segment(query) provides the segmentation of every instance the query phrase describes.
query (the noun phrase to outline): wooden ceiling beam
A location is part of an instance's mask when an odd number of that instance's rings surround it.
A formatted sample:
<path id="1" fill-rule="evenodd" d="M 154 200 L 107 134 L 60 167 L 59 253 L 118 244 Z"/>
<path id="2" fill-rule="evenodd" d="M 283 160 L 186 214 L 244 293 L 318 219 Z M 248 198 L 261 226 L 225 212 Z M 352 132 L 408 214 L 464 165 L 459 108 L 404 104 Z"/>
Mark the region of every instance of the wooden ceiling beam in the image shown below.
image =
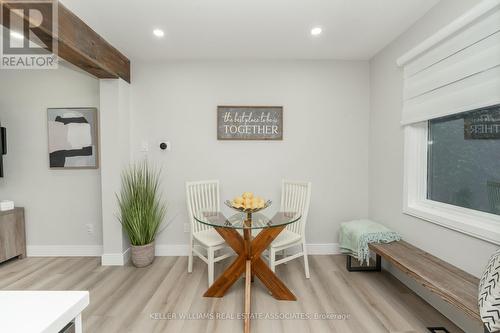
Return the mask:
<path id="1" fill-rule="evenodd" d="M 89 73 L 99 78 L 121 78 L 129 83 L 131 82 L 130 71 L 130 60 L 105 40 L 73 13 L 62 4 L 57 1 L 57 16 L 58 22 L 57 33 L 53 32 L 51 28 L 53 21 L 45 19 L 42 25 L 31 30 L 42 42 L 51 45 L 50 41 L 55 38 L 57 42 L 57 55 L 61 58 Z M 25 3 L 21 0 L 0 0 L 0 5 L 2 5 L 4 10 L 10 10 L 16 8 L 29 8 L 29 4 Z M 21 17 L 25 22 L 29 22 L 30 17 Z M 44 19 L 52 16 L 44 15 Z M 2 18 L 2 24 L 4 24 L 4 19 Z"/>

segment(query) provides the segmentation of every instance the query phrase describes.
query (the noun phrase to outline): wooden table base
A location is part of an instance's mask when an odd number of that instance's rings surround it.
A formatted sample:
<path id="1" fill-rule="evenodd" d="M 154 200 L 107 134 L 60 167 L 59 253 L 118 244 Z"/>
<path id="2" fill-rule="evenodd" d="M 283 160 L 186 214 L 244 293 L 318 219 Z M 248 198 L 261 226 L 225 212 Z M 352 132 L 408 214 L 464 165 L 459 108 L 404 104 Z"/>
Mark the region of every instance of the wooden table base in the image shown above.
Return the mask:
<path id="1" fill-rule="evenodd" d="M 250 332 L 250 314 L 251 284 L 254 274 L 264 284 L 275 299 L 282 300 L 295 301 L 296 297 L 285 285 L 271 270 L 261 257 L 262 253 L 286 226 L 280 226 L 264 229 L 252 240 L 251 229 L 244 229 L 244 234 L 243 238 L 235 229 L 227 228 L 215 227 L 216 231 L 221 235 L 230 246 L 238 255 L 238 256 L 216 281 L 209 288 L 204 295 L 206 297 L 223 297 L 225 293 L 238 279 L 241 275 L 245 274 L 245 310 L 244 333 Z"/>
<path id="2" fill-rule="evenodd" d="M 245 333 L 250 332 L 250 324 L 251 302 L 251 262 L 250 260 L 246 260 L 246 265 L 245 286 L 245 295 L 244 316 L 244 331 Z"/>

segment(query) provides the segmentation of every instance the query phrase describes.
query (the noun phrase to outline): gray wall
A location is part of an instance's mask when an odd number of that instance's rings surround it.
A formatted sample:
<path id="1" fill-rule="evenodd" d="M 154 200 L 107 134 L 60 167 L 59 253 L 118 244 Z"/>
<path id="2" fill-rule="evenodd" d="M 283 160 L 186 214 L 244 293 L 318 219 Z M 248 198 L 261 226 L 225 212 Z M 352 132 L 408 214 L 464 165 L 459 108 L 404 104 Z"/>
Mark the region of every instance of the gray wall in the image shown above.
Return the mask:
<path id="1" fill-rule="evenodd" d="M 369 213 L 372 218 L 382 222 L 400 232 L 407 241 L 455 265 L 476 276 L 480 275 L 489 257 L 497 247 L 491 244 L 428 222 L 402 214 L 403 200 L 403 129 L 400 123 L 402 104 L 403 74 L 396 64 L 396 59 L 476 4 L 479 0 L 443 0 L 405 33 L 375 56 L 370 62 L 371 82 L 370 147 L 370 196 Z M 416 290 L 458 322 L 467 325 L 469 321 L 461 314 L 449 309 L 420 288 L 414 286 Z M 467 332 L 472 332 L 477 327 L 472 326 Z"/>
<path id="2" fill-rule="evenodd" d="M 3 126 L 7 127 L 8 139 L 8 155 L 4 157 L 5 178 L 0 178 L 0 199 L 13 199 L 18 206 L 25 206 L 27 230 L 27 241 L 29 246 L 77 245 L 101 247 L 102 241 L 100 195 L 100 170 L 49 170 L 47 140 L 47 107 L 99 107 L 99 87 L 98 80 L 82 73 L 61 65 L 58 70 L 0 70 L 0 120 Z M 94 224 L 94 234 L 87 234 L 86 224 Z"/>
<path id="3" fill-rule="evenodd" d="M 170 207 L 169 216 L 174 218 L 170 227 L 159 237 L 158 244 L 187 244 L 189 235 L 183 232 L 183 223 L 187 222 L 184 182 L 188 180 L 221 179 L 221 199 L 231 198 L 245 191 L 252 191 L 275 202 L 270 211 L 279 207 L 281 179 L 307 180 L 313 183 L 311 207 L 306 237 L 309 243 L 324 244 L 337 243 L 337 233 L 340 221 L 367 216 L 368 210 L 368 159 L 369 71 L 368 62 L 318 61 L 175 61 L 158 64 L 135 64 L 133 68 L 132 111 L 132 148 L 136 159 L 143 157 L 140 151 L 142 139 L 150 143 L 149 159 L 164 167 L 164 188 Z M 247 105 L 284 106 L 284 141 L 217 141 L 216 123 L 217 105 Z M 158 141 L 163 138 L 172 142 L 172 152 L 161 152 L 157 147 Z"/>

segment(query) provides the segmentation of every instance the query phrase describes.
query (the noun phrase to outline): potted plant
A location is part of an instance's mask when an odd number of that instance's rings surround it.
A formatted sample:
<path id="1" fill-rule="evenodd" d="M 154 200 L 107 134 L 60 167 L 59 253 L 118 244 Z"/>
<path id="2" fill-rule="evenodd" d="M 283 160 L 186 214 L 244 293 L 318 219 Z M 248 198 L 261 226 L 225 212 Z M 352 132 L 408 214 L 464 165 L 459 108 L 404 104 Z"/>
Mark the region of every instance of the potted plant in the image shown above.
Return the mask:
<path id="1" fill-rule="evenodd" d="M 161 171 L 151 168 L 146 161 L 145 161 L 132 165 L 123 172 L 121 193 L 117 197 L 120 210 L 119 220 L 126 232 L 130 240 L 131 246 L 131 257 L 133 264 L 137 267 L 144 267 L 149 265 L 153 262 L 155 254 L 154 240 L 159 232 L 166 213 L 166 206 L 162 200 L 159 188 Z"/>

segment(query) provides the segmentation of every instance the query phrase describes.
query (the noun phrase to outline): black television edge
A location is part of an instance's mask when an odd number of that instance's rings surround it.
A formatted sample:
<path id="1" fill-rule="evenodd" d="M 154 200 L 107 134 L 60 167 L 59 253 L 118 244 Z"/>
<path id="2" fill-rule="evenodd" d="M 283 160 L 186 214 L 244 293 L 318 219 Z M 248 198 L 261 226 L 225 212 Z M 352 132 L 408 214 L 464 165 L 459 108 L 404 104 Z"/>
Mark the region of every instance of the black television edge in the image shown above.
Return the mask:
<path id="1" fill-rule="evenodd" d="M 7 143 L 6 132 L 6 128 L 0 126 L 0 177 L 3 177 L 3 160 L 2 156 L 6 154 L 7 152 Z"/>

